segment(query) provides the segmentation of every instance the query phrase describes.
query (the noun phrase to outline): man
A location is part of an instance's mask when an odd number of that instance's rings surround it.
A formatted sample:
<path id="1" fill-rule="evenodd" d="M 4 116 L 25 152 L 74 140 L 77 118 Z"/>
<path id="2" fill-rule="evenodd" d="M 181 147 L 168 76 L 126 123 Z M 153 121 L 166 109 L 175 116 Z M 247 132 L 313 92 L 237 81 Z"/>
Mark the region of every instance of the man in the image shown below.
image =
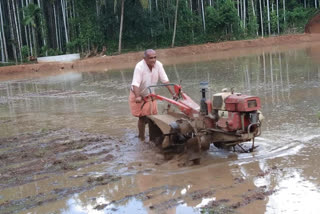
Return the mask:
<path id="1" fill-rule="evenodd" d="M 157 84 L 159 79 L 164 84 L 170 83 L 162 64 L 162 63 L 156 60 L 156 52 L 151 49 L 147 49 L 144 53 L 144 57 L 141 61 L 136 64 L 134 71 L 130 94 L 129 99 L 129 103 L 132 115 L 139 118 L 138 123 L 139 137 L 141 141 L 145 141 L 145 126 L 147 122 L 146 115 L 157 114 L 157 105 L 156 101 L 148 97 L 149 93 L 148 86 Z M 170 86 L 167 87 L 170 93 L 175 97 L 174 93 Z"/>

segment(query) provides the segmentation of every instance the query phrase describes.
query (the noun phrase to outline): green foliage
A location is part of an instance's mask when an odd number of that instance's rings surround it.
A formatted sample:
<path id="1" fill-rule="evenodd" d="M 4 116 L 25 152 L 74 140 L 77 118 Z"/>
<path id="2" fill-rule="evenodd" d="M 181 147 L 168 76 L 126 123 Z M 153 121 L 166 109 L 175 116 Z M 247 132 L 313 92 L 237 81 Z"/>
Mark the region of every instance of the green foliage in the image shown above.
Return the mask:
<path id="1" fill-rule="evenodd" d="M 80 40 L 78 39 L 74 39 L 76 40 L 70 41 L 70 42 L 66 44 L 66 49 L 67 49 L 66 53 L 69 54 L 77 52 L 77 46 L 78 48 L 80 44 Z"/>
<path id="2" fill-rule="evenodd" d="M 37 27 L 36 22 L 36 18 L 40 15 L 41 11 L 41 9 L 36 5 L 31 3 L 31 4 L 28 5 L 28 7 L 24 7 L 23 9 L 25 16 L 25 18 L 23 20 L 23 24 L 26 25 L 30 25 L 34 28 L 36 28 Z"/>
<path id="3" fill-rule="evenodd" d="M 80 0 L 73 1 L 67 0 L 67 23 L 65 28 L 62 12 L 62 1 L 57 0 L 42 1 L 41 9 L 37 4 L 38 0 L 19 10 L 22 25 L 33 27 L 25 32 L 25 28 L 21 25 L 22 44 L 22 54 L 24 59 L 28 54 L 27 40 L 32 42 L 33 51 L 36 55 L 39 49 L 41 55 L 50 54 L 50 55 L 79 52 L 86 54 L 94 49 L 100 52 L 106 46 L 106 54 L 115 54 L 118 50 L 122 0 L 100 0 L 96 1 Z M 237 0 L 214 0 L 212 6 L 209 6 L 209 1 L 204 1 L 205 12 L 206 32 L 203 30 L 201 1 L 195 0 L 180 0 L 179 5 L 175 44 L 179 46 L 193 44 L 252 38 L 257 37 L 257 31 L 261 36 L 260 10 L 259 1 L 246 0 L 246 20 L 239 20 Z M 155 0 L 124 0 L 124 16 L 122 38 L 122 52 L 142 50 L 148 48 L 160 48 L 169 47 L 172 40 L 174 25 L 176 0 L 157 0 L 157 6 Z M 285 12 L 283 9 L 283 1 L 279 0 L 279 15 L 276 11 L 276 1 L 270 1 L 270 22 L 272 34 L 278 34 L 278 24 L 279 22 L 280 33 L 303 32 L 306 22 L 320 10 L 314 8 L 314 1 L 308 0 L 305 9 L 304 1 L 286 0 Z M 9 59 L 13 59 L 12 45 L 19 46 L 17 39 L 10 36 L 10 27 L 14 28 L 12 32 L 16 33 L 17 26 L 4 19 L 4 28 L 7 39 L 7 45 L 9 52 Z M 268 35 L 268 26 L 266 1 L 262 1 L 262 8 L 264 32 Z M 8 15 L 8 4 L 4 3 L 4 18 Z M 66 27 L 68 35 L 68 42 L 65 36 Z M 50 36 L 46 43 L 43 40 Z M 254 2 L 255 15 L 252 8 Z M 24 34 L 28 34 L 28 39 L 25 38 Z M 16 5 L 21 8 L 21 3 Z M 286 15 L 284 20 L 284 11 Z"/>
<path id="4" fill-rule="evenodd" d="M 270 18 L 271 32 L 277 32 L 277 20 L 278 22 L 276 11 L 274 11 L 270 13 Z"/>
<path id="5" fill-rule="evenodd" d="M 17 64 L 15 62 L 1 63 L 0 61 L 0 67 L 8 66 L 15 65 Z"/>
<path id="6" fill-rule="evenodd" d="M 301 6 L 295 8 L 291 11 L 288 11 L 287 14 L 287 20 L 288 28 L 292 28 L 296 29 L 297 32 L 303 32 L 305 26 L 311 17 L 315 15 L 318 10 L 314 8 L 305 8 Z"/>
<path id="7" fill-rule="evenodd" d="M 41 47 L 39 55 L 41 56 L 45 56 L 48 51 L 48 46 L 45 45 Z"/>
<path id="8" fill-rule="evenodd" d="M 258 25 L 257 18 L 258 17 L 253 14 L 253 10 L 251 9 L 249 9 L 248 12 L 248 18 L 249 20 L 247 26 L 247 34 L 249 37 L 253 37 L 257 35 L 256 34 L 258 30 L 259 26 Z M 252 8 L 252 2 L 250 1 L 248 1 L 248 8 Z"/>
<path id="9" fill-rule="evenodd" d="M 48 51 L 48 55 L 50 56 L 61 55 L 64 53 L 62 52 L 58 49 L 53 49 L 49 48 Z"/>
<path id="10" fill-rule="evenodd" d="M 27 46 L 22 46 L 21 51 L 23 60 L 26 61 L 28 56 L 29 56 L 29 47 Z"/>
<path id="11" fill-rule="evenodd" d="M 240 22 L 239 18 L 237 14 L 237 11 L 232 0 L 224 0 L 226 1 L 218 0 L 219 8 L 209 7 L 206 8 L 207 31 L 208 35 L 209 33 L 209 38 L 213 38 L 213 41 L 216 41 L 232 39 L 237 38 L 240 32 L 241 34 L 240 25 L 239 27 Z"/>
<path id="12" fill-rule="evenodd" d="M 195 31 L 199 33 L 200 29 L 197 29 L 197 25 L 201 26 L 201 19 L 191 11 L 183 1 L 180 1 L 179 4 L 178 16 L 177 27 L 176 40 L 175 44 L 178 46 L 195 43 L 194 42 Z M 171 34 L 167 36 L 167 37 L 171 38 Z"/>

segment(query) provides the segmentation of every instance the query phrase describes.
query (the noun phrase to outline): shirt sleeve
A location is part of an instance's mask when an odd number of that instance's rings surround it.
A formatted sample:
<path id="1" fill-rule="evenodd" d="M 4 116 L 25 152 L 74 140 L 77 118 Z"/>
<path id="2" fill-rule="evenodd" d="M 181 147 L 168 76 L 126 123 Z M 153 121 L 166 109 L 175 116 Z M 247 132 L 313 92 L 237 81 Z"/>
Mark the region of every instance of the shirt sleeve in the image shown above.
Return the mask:
<path id="1" fill-rule="evenodd" d="M 166 83 L 169 82 L 168 76 L 167 75 L 163 67 L 162 63 L 159 62 L 159 76 L 160 80 L 162 83 Z"/>
<path id="2" fill-rule="evenodd" d="M 141 76 L 143 75 L 141 73 L 142 71 L 138 63 L 135 67 L 133 77 L 132 83 L 131 85 L 133 86 L 140 87 L 141 82 L 142 78 Z"/>

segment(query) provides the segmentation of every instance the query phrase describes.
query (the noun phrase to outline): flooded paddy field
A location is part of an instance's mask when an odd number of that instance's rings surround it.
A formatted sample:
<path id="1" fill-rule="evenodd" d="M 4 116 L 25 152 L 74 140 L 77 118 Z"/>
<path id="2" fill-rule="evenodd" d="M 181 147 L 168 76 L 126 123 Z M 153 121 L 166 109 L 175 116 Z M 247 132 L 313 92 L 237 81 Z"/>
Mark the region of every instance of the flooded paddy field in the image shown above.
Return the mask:
<path id="1" fill-rule="evenodd" d="M 298 49 L 282 50 L 276 48 L 253 55 L 246 55 L 216 60 L 195 60 L 165 67 L 171 82 L 181 84 L 185 92 L 198 103 L 201 97 L 199 86 L 200 81 L 209 81 L 209 97 L 225 88 L 233 88 L 238 92 L 260 96 L 262 104 L 262 111 L 265 117 L 262 135 L 254 141 L 258 147 L 253 153 L 245 153 L 222 150 L 211 145 L 209 151 L 202 154 L 201 165 L 191 165 L 186 163 L 184 155 L 177 155 L 170 160 L 165 160 L 160 150 L 152 144 L 139 142 L 136 128 L 137 118 L 132 117 L 129 111 L 128 98 L 133 69 L 116 70 L 103 72 L 65 72 L 57 75 L 38 78 L 26 78 L 0 82 L 0 213 L 318 213 L 320 196 L 320 170 L 318 166 L 320 149 L 320 51 L 320 43 Z M 159 93 L 167 94 L 166 90 L 159 89 Z M 164 108 L 165 104 L 160 102 L 158 107 Z M 245 143 L 243 147 L 249 147 L 251 143 Z"/>

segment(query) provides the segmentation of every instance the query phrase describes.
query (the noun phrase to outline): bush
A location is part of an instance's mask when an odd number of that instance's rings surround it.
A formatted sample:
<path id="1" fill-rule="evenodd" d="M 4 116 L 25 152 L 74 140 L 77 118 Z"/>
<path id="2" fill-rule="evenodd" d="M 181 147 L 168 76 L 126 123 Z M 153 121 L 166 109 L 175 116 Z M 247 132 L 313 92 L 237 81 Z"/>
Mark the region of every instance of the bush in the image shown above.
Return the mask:
<path id="1" fill-rule="evenodd" d="M 29 54 L 30 50 L 29 52 L 29 47 L 27 46 L 22 46 L 21 51 L 22 56 L 23 60 L 23 61 L 27 61 Z"/>

